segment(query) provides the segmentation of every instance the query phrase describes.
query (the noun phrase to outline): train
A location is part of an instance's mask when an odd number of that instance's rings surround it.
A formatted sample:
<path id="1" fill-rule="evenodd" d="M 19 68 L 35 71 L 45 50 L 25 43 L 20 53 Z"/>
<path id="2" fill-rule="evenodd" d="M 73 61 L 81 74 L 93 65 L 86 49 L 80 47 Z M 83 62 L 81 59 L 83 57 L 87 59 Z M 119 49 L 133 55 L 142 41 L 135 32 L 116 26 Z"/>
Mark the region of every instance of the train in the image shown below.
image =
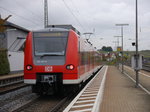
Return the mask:
<path id="1" fill-rule="evenodd" d="M 78 88 L 81 87 L 83 83 L 87 81 L 93 74 L 95 72 L 100 68 L 100 61 L 99 54 L 92 45 L 87 39 L 81 37 L 79 31 L 71 25 L 52 25 L 52 26 L 41 30 L 31 31 L 27 36 L 25 44 L 24 59 L 24 83 L 32 85 L 32 92 L 39 94 L 47 94 L 64 93 L 67 91 L 73 91 L 77 90 L 74 88 Z"/>

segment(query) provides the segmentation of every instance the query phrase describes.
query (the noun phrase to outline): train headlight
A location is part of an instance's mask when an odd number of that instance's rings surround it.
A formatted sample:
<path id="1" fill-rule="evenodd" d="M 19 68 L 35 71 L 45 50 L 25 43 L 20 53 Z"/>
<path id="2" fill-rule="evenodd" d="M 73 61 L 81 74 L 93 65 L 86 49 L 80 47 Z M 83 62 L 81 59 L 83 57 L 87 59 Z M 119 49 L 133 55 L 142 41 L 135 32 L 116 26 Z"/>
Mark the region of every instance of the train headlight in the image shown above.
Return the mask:
<path id="1" fill-rule="evenodd" d="M 74 65 L 70 64 L 66 66 L 66 69 L 71 70 L 75 69 L 74 68 Z"/>
<path id="2" fill-rule="evenodd" d="M 32 70 L 33 67 L 31 65 L 27 65 L 26 68 L 28 70 Z"/>

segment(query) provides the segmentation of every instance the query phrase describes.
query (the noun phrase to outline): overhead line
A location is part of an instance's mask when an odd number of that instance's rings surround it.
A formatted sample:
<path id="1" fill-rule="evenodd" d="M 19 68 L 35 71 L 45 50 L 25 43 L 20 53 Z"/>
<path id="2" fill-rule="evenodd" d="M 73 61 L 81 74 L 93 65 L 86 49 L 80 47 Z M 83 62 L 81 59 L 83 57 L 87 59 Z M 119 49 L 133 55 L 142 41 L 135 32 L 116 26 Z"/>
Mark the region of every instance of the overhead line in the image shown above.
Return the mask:
<path id="1" fill-rule="evenodd" d="M 62 0 L 65 5 L 69 11 L 78 23 L 82 28 L 85 32 L 86 31 L 83 26 L 78 19 L 74 14 L 70 8 L 65 1 L 66 0 Z"/>
<path id="2" fill-rule="evenodd" d="M 24 6 L 25 5 L 20 4 L 18 1 L 14 0 L 19 6 L 27 11 L 33 15 L 41 19 L 42 21 L 43 19 L 44 18 L 40 18 L 42 17 L 38 15 Z M 41 20 L 36 20 L 39 21 Z"/>
<path id="3" fill-rule="evenodd" d="M 15 15 L 31 23 L 36 25 L 40 25 L 38 24 L 33 21 L 32 21 L 29 19 L 19 15 L 7 9 L 0 6 L 0 8 Z"/>
<path id="4" fill-rule="evenodd" d="M 90 29 L 89 25 L 90 26 L 87 21 L 86 21 L 84 17 L 80 12 L 78 8 L 73 0 L 70 0 L 72 4 L 75 8 L 79 15 L 83 17 L 82 19 L 86 22 L 87 25 Z"/>

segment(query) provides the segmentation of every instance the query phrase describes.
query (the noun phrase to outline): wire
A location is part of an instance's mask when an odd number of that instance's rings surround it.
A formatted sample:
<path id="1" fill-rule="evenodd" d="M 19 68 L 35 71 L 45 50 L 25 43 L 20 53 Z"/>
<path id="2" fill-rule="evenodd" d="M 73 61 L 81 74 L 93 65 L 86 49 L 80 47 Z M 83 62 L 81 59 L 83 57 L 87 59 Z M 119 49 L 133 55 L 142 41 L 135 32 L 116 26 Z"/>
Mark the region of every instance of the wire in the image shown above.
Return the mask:
<path id="1" fill-rule="evenodd" d="M 13 0 L 23 9 L 24 9 L 33 15 L 41 19 L 41 20 L 36 20 L 38 21 L 42 22 L 40 21 L 43 20 L 43 18 L 40 18 L 42 17 L 36 14 L 32 11 L 27 8 L 23 5 L 18 2 L 19 1 Z"/>
<path id="2" fill-rule="evenodd" d="M 66 0 L 62 0 L 65 5 L 66 6 L 68 10 L 72 15 L 75 19 L 77 23 L 81 26 L 84 31 L 87 31 L 85 29 L 78 19 L 74 14 L 70 8 L 65 1 Z"/>
<path id="3" fill-rule="evenodd" d="M 87 28 L 90 28 L 90 26 L 88 22 L 86 21 L 84 17 L 86 16 L 84 16 L 82 15 L 79 10 L 76 4 L 73 0 L 70 0 L 72 4 L 75 8 L 74 8 L 79 15 L 80 16 L 84 18 L 81 19 L 85 20 L 83 21 L 87 23 L 85 24 L 89 27 Z"/>
<path id="4" fill-rule="evenodd" d="M 0 6 L 0 8 L 15 15 L 31 23 L 37 25 L 41 25 L 39 24 L 38 24 L 33 21 L 32 21 L 29 19 L 19 15 L 7 9 Z"/>

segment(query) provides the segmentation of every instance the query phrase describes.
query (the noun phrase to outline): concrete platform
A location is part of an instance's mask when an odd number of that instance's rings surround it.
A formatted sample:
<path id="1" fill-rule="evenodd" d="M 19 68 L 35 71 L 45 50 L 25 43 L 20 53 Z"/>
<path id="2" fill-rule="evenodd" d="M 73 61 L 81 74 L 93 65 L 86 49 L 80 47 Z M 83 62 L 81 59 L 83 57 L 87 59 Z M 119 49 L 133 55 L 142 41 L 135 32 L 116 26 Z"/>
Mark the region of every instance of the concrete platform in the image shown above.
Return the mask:
<path id="1" fill-rule="evenodd" d="M 20 77 L 24 75 L 23 73 L 14 73 L 12 74 L 0 75 L 0 80 L 9 79 L 9 78 Z"/>
<path id="2" fill-rule="evenodd" d="M 113 66 L 109 66 L 106 77 L 104 92 L 103 98 L 101 103 L 100 106 L 100 112 L 150 112 L 150 95 L 149 95 L 140 88 L 135 88 L 135 84 L 125 75 L 120 72 L 117 68 L 118 67 Z"/>

